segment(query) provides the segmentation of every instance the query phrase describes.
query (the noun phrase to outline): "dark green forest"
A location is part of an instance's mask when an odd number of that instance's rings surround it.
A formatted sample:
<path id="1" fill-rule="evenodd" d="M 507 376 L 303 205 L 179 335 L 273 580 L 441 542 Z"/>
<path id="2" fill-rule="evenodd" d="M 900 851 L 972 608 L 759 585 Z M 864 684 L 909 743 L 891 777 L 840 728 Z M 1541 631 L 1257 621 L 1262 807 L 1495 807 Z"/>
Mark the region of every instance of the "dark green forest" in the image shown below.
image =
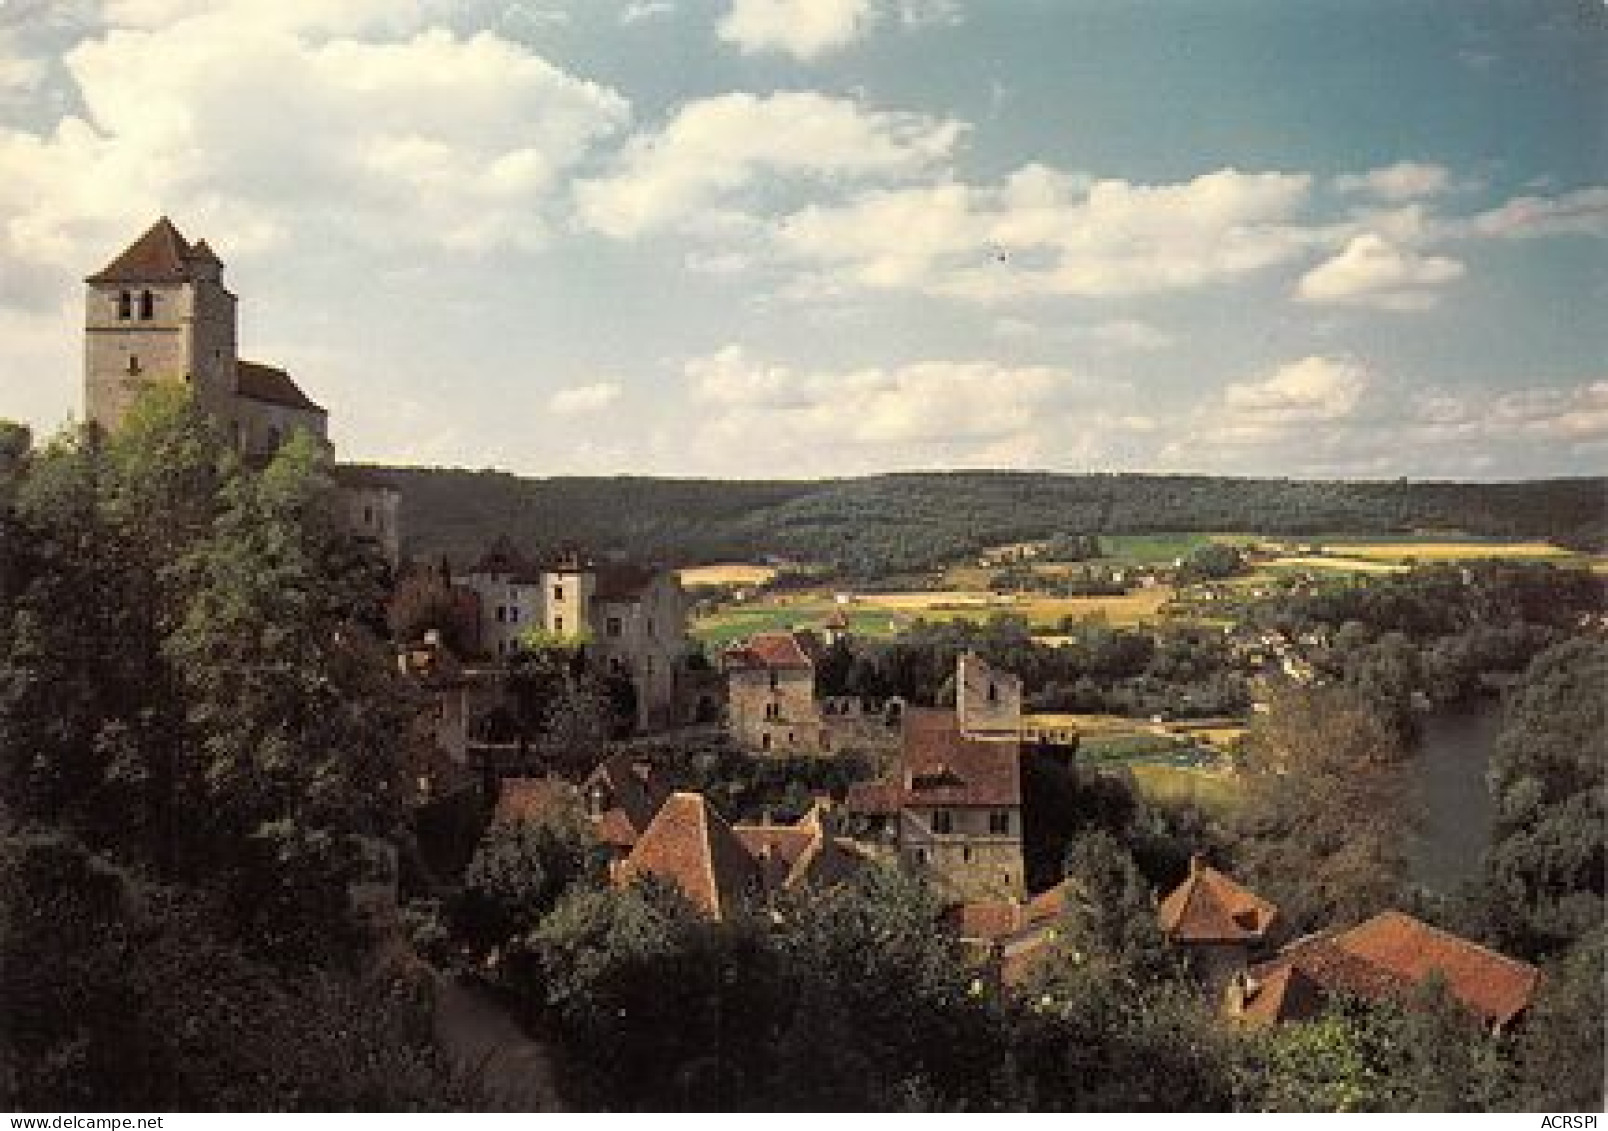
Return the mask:
<path id="1" fill-rule="evenodd" d="M 533 553 L 569 542 L 677 563 L 783 555 L 831 564 L 852 574 L 927 568 L 993 545 L 1074 531 L 1111 534 L 1165 531 L 1251 531 L 1271 534 L 1368 533 L 1418 529 L 1458 530 L 1481 536 L 1548 539 L 1577 548 L 1599 546 L 1608 534 L 1608 478 L 1503 483 L 1314 481 L 1186 476 L 989 472 L 913 473 L 827 481 L 734 481 L 644 478 L 523 478 L 501 472 L 446 469 L 374 468 L 404 493 L 409 553 L 471 562 L 497 535 L 506 534 Z"/>

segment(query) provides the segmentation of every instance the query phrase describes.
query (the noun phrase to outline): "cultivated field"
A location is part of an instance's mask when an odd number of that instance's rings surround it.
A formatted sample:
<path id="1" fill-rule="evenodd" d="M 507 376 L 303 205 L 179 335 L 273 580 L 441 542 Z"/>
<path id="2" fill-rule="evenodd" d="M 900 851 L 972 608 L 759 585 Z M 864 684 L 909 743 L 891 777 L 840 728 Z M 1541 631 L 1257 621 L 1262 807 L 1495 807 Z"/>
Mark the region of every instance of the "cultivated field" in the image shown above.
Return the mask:
<path id="1" fill-rule="evenodd" d="M 740 563 L 723 563 L 684 568 L 677 572 L 683 586 L 721 586 L 764 585 L 776 576 L 777 570 L 772 567 Z"/>

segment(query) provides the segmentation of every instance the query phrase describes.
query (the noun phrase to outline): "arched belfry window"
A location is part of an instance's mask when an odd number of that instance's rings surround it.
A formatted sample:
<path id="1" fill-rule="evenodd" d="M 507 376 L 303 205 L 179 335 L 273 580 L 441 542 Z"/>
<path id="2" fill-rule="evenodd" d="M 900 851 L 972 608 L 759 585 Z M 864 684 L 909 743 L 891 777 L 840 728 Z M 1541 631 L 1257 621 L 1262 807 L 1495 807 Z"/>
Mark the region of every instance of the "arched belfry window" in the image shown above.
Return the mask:
<path id="1" fill-rule="evenodd" d="M 124 320 L 131 319 L 133 310 L 133 297 L 130 291 L 124 290 L 119 293 L 118 300 L 118 318 Z"/>
<path id="2" fill-rule="evenodd" d="M 143 290 L 140 296 L 140 320 L 151 320 L 154 316 L 155 297 L 151 291 Z"/>

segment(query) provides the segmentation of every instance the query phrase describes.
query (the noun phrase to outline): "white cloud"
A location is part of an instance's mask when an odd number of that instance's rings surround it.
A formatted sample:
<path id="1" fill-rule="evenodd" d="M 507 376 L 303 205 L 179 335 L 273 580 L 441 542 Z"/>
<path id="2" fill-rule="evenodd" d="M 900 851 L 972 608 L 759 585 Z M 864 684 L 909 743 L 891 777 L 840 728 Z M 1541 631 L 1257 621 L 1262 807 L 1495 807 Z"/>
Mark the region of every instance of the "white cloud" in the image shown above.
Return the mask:
<path id="1" fill-rule="evenodd" d="M 675 5 L 669 0 L 630 0 L 621 11 L 620 23 L 627 26 L 671 15 L 675 12 Z"/>
<path id="2" fill-rule="evenodd" d="M 1034 295 L 1101 296 L 1150 293 L 1190 287 L 1259 270 L 1295 257 L 1326 237 L 1300 227 L 1296 215 L 1307 199 L 1311 180 L 1305 174 L 1243 173 L 1227 168 L 1175 184 L 1145 185 L 1119 180 L 1096 180 L 1038 165 L 1018 169 L 997 186 L 975 187 L 954 183 L 865 191 L 843 206 L 812 206 L 782 220 L 775 231 L 781 253 L 863 287 L 912 289 L 987 301 Z"/>
<path id="3" fill-rule="evenodd" d="M 770 177 L 826 181 L 908 177 L 933 170 L 951 153 L 963 129 L 958 123 L 916 114 L 870 110 L 851 99 L 800 92 L 764 96 L 735 92 L 684 104 L 662 129 L 633 137 L 606 176 L 581 182 L 577 187 L 578 208 L 584 224 L 620 239 L 690 223 L 705 228 L 726 219 L 717 208 L 728 198 Z"/>
<path id="4" fill-rule="evenodd" d="M 1175 342 L 1172 335 L 1150 323 L 1139 319 L 1121 319 L 1085 325 L 1070 325 L 1059 322 L 1049 325 L 1013 316 L 1006 316 L 994 320 L 993 331 L 1001 337 L 1028 339 L 1043 339 L 1089 345 L 1101 351 L 1114 352 L 1153 352 L 1167 348 Z"/>
<path id="5" fill-rule="evenodd" d="M 1083 450 L 1105 435 L 1144 433 L 1156 423 L 1140 411 L 1121 411 L 1109 402 L 1128 398 L 1132 389 L 1053 366 L 1007 366 L 991 362 L 943 360 L 813 373 L 752 358 L 741 346 L 730 345 L 715 353 L 686 362 L 685 369 L 695 400 L 706 406 L 697 448 L 728 467 L 746 456 L 751 473 L 822 473 L 869 466 L 984 465 L 1038 460 Z"/>
<path id="6" fill-rule="evenodd" d="M 1372 170 L 1362 174 L 1343 175 L 1335 179 L 1335 187 L 1341 191 L 1365 194 L 1389 202 L 1401 202 L 1440 194 L 1452 187 L 1451 173 L 1444 167 L 1434 164 L 1404 161 L 1393 165 Z"/>
<path id="7" fill-rule="evenodd" d="M 577 416 L 599 412 L 613 405 L 621 397 L 622 387 L 617 381 L 599 381 L 593 383 L 565 388 L 554 393 L 549 401 L 549 408 L 553 413 L 563 416 Z"/>
<path id="8" fill-rule="evenodd" d="M 1357 363 L 1342 359 L 1313 355 L 1285 365 L 1262 378 L 1227 384 L 1222 397 L 1222 407 L 1232 414 L 1243 414 L 1250 425 L 1257 427 L 1339 420 L 1349 416 L 1357 407 L 1370 382 L 1369 374 Z"/>
<path id="9" fill-rule="evenodd" d="M 879 17 L 873 0 L 732 0 L 731 7 L 718 25 L 717 36 L 745 53 L 782 52 L 804 61 L 851 44 L 867 33 Z"/>
<path id="10" fill-rule="evenodd" d="M 1424 310 L 1434 305 L 1439 298 L 1434 288 L 1458 279 L 1464 274 L 1463 264 L 1450 258 L 1424 255 L 1409 248 L 1399 247 L 1378 234 L 1366 233 L 1352 238 L 1339 254 L 1308 271 L 1299 281 L 1296 293 L 1302 301 L 1318 304 L 1345 304 L 1397 311 Z"/>
<path id="11" fill-rule="evenodd" d="M 428 248 L 475 252 L 541 245 L 566 171 L 628 116 L 627 103 L 613 91 L 568 75 L 519 45 L 485 32 L 465 38 L 443 30 L 413 31 L 398 39 L 348 38 L 344 32 L 374 28 L 399 6 L 378 3 L 227 6 L 223 14 L 175 0 L 123 0 L 116 14 L 128 22 L 151 22 L 193 6 L 206 11 L 151 30 L 114 29 L 69 51 L 64 64 L 85 110 L 43 130 L 0 129 L 0 263 L 38 283 L 43 294 L 60 293 L 62 264 L 78 268 L 109 254 L 162 211 L 171 213 L 196 234 L 229 232 L 228 245 L 237 255 L 295 239 L 319 253 L 350 244 L 388 250 Z M 253 19 L 233 22 L 248 7 Z"/>
<path id="12" fill-rule="evenodd" d="M 1494 209 L 1474 216 L 1467 226 L 1468 235 L 1514 239 L 1565 235 L 1581 235 L 1608 238 L 1608 185 L 1575 190 L 1555 197 L 1527 196 L 1515 198 Z"/>

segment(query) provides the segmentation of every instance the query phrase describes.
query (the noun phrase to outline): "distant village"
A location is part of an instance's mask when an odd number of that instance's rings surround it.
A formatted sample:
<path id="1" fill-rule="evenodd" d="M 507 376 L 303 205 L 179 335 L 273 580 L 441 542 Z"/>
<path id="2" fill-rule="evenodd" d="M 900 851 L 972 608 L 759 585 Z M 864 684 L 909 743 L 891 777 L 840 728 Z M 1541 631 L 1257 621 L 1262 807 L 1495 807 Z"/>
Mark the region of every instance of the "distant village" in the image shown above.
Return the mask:
<path id="1" fill-rule="evenodd" d="M 384 481 L 336 463 L 343 521 L 398 571 L 398 593 L 433 593 L 440 618 L 398 642 L 398 666 L 421 697 L 419 732 L 427 749 L 414 782 L 421 798 L 459 789 L 482 790 L 498 821 L 538 820 L 560 807 L 578 807 L 609 854 L 611 879 L 622 886 L 649 875 L 674 885 L 705 915 L 720 919 L 839 883 L 859 869 L 887 862 L 923 875 L 944 898 L 945 915 L 932 929 L 951 932 L 974 958 L 979 987 L 1017 987 L 1056 937 L 1064 910 L 1085 897 L 1069 879 L 1040 892 L 1029 890 L 1024 857 L 1023 753 L 1076 759 L 1074 745 L 1032 726 L 1023 712 L 1023 680 L 968 653 L 956 661 L 954 706 L 822 695 L 816 669 L 827 649 L 853 634 L 842 612 L 785 630 L 758 632 L 704 658 L 689 636 L 690 599 L 673 569 L 570 548 L 534 556 L 503 538 L 471 562 L 404 563 L 405 500 Z M 1385 999 L 1440 976 L 1451 994 L 1493 1031 L 1508 1027 L 1527 1010 L 1537 988 L 1538 970 L 1386 906 L 1368 919 L 1292 940 L 1283 934 L 1278 907 L 1197 856 L 1186 879 L 1157 903 L 1156 916 L 1164 937 L 1192 959 L 1203 989 L 1232 1017 L 1260 1023 L 1314 1017 L 1333 994 Z M 182 378 L 248 461 L 266 461 L 294 432 L 306 432 L 329 451 L 328 415 L 283 369 L 239 357 L 236 298 L 224 285 L 222 261 L 205 240 L 192 243 L 165 217 L 86 282 L 86 418 L 115 430 L 144 387 Z M 754 759 L 868 757 L 879 771 L 838 797 L 821 795 L 797 822 L 733 823 L 702 793 L 676 791 L 638 745 L 655 737 L 680 734 L 720 737 Z M 500 732 L 497 721 L 514 708 L 509 678 L 524 652 L 550 645 L 566 646 L 586 673 L 619 688 L 629 716 L 603 761 L 578 773 L 560 774 L 532 759 L 520 738 Z M 1237 642 L 1291 681 L 1311 678 L 1302 643 L 1273 635 Z M 1153 574 L 1105 578 L 1116 585 L 1154 585 Z"/>

